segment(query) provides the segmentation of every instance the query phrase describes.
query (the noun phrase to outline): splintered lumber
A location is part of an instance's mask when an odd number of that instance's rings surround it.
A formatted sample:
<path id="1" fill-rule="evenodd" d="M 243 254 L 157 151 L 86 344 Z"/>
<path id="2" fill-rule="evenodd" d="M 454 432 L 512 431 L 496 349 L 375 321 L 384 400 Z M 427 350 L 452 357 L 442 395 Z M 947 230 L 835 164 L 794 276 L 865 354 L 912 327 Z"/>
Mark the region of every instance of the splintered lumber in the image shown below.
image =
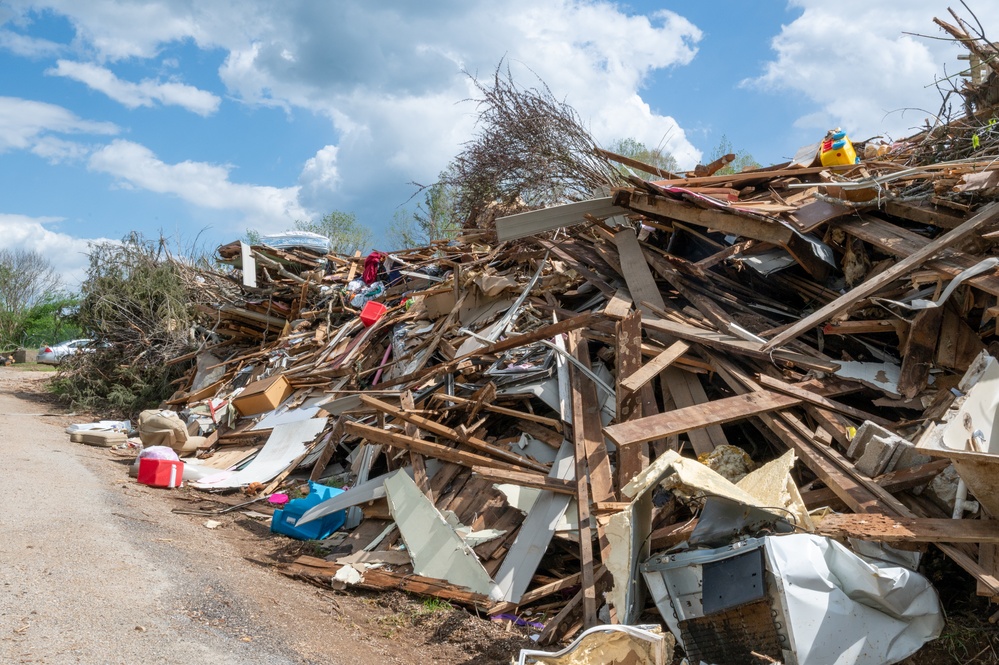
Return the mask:
<path id="1" fill-rule="evenodd" d="M 803 401 L 831 411 L 856 418 L 862 421 L 868 420 L 887 428 L 894 428 L 896 423 L 881 417 L 824 397 L 815 393 L 784 382 L 766 375 L 759 375 L 758 380 L 761 386 L 798 398 Z"/>
<path id="2" fill-rule="evenodd" d="M 567 481 L 535 473 L 511 471 L 481 466 L 472 466 L 473 473 L 488 481 L 500 484 L 506 483 L 575 496 L 576 492 L 576 483 L 572 481 Z"/>
<path id="3" fill-rule="evenodd" d="M 362 574 L 361 580 L 355 585 L 359 588 L 373 590 L 387 590 L 396 589 L 417 595 L 437 597 L 463 605 L 483 609 L 492 604 L 488 596 L 478 594 L 441 580 L 410 574 L 395 573 L 381 568 L 368 568 Z M 291 563 L 279 567 L 280 572 L 291 577 L 302 577 L 311 581 L 321 582 L 323 586 L 329 586 L 330 580 L 344 565 L 309 556 L 301 556 Z"/>
<path id="4" fill-rule="evenodd" d="M 790 242 L 795 233 L 789 227 L 763 219 L 717 209 L 700 208 L 685 202 L 635 191 L 627 202 L 627 207 L 633 210 L 716 230 L 729 234 L 758 240 L 784 246 Z M 639 295 L 633 293 L 637 300 Z"/>
<path id="5" fill-rule="evenodd" d="M 652 309 L 666 310 L 666 304 L 652 274 L 649 264 L 633 229 L 627 228 L 616 233 L 613 237 L 620 259 L 620 269 L 628 285 L 629 291 L 643 317 L 642 325 L 648 329 L 650 320 L 658 320 L 658 316 Z M 707 400 L 706 396 L 697 378 L 675 367 L 667 367 L 662 373 L 664 392 L 668 392 L 674 404 L 679 407 L 688 407 Z M 709 430 L 695 429 L 687 434 L 697 452 L 709 452 L 717 444 L 727 443 L 720 428 Z M 656 330 L 649 334 L 662 343 L 673 343 L 674 339 Z"/>
<path id="6" fill-rule="evenodd" d="M 623 289 L 619 289 L 611 298 L 606 305 L 603 312 L 606 317 L 613 319 L 622 319 L 628 315 L 633 305 L 632 299 L 629 293 Z"/>
<path id="7" fill-rule="evenodd" d="M 504 450 L 474 436 L 464 436 L 458 431 L 427 418 L 408 412 L 404 408 L 394 406 L 372 397 L 361 394 L 360 398 L 363 403 L 381 412 L 417 426 L 434 435 L 448 438 L 462 443 L 510 464 L 546 473 L 548 472 L 548 467 L 525 457 Z"/>
<path id="8" fill-rule="evenodd" d="M 511 470 L 519 470 L 516 466 L 480 455 L 463 451 L 369 426 L 354 422 L 347 422 L 344 427 L 348 433 L 361 437 L 369 441 L 409 451 L 415 451 L 423 455 L 458 464 L 468 467 L 481 466 Z"/>
<path id="9" fill-rule="evenodd" d="M 573 373 L 571 392 L 575 470 L 575 479 L 577 487 L 578 539 L 580 554 L 580 564 L 582 575 L 582 587 L 579 593 L 583 606 L 584 626 L 588 629 L 598 624 L 595 583 L 592 528 L 590 506 L 591 499 L 588 478 L 587 454 L 590 444 L 584 421 L 588 410 L 596 408 L 594 404 L 587 404 L 580 390 L 579 371 Z M 569 335 L 570 353 L 576 350 L 574 335 Z"/>
<path id="10" fill-rule="evenodd" d="M 868 513 L 864 514 L 831 514 L 821 519 L 817 524 L 817 533 L 834 538 L 854 538 L 892 543 L 999 543 L 999 521 L 935 518 L 906 518 Z"/>
<path id="11" fill-rule="evenodd" d="M 427 498 L 433 503 L 434 497 L 430 487 L 430 483 L 426 471 L 425 459 L 420 453 L 410 450 L 410 461 L 414 472 L 413 477 L 416 484 Z M 411 410 L 415 409 L 415 403 L 411 392 L 407 390 L 400 397 L 400 401 L 401 405 L 404 409 Z M 422 435 L 417 426 L 408 422 L 404 424 L 405 435 L 418 439 L 422 439 Z"/>
<path id="12" fill-rule="evenodd" d="M 591 501 L 596 502 L 614 501 L 616 497 L 609 458 L 604 439 L 601 435 L 602 422 L 600 417 L 601 407 L 595 384 L 579 370 L 580 366 L 590 369 L 588 342 L 575 332 L 569 335 L 570 345 L 569 350 L 577 360 L 578 365 L 570 366 L 573 400 L 573 432 L 583 443 L 585 451 L 591 491 Z"/>
<path id="13" fill-rule="evenodd" d="M 635 392 L 652 380 L 690 349 L 689 345 L 682 341 L 677 341 L 650 361 L 621 380 L 619 384 L 623 389 L 629 392 Z"/>
<path id="14" fill-rule="evenodd" d="M 579 584 L 583 573 L 579 572 L 527 592 L 522 595 L 518 603 L 504 602 L 497 603 L 487 608 L 487 613 L 491 615 L 506 613 L 517 609 L 517 608 L 547 597 L 565 589 L 568 589 Z M 599 574 L 600 569 L 596 569 L 595 574 Z"/>
<path id="15" fill-rule="evenodd" d="M 635 311 L 616 323 L 616 349 L 618 382 L 615 393 L 617 403 L 616 414 L 618 422 L 622 422 L 637 419 L 643 415 L 643 404 L 642 395 L 636 393 L 637 388 L 632 390 L 623 390 L 620 378 L 632 374 L 641 368 L 641 312 Z M 617 488 L 623 487 L 643 469 L 647 466 L 649 455 L 645 446 L 632 446 L 626 449 L 622 448 L 618 454 L 618 481 Z"/>
<path id="16" fill-rule="evenodd" d="M 915 466 L 890 472 L 874 478 L 874 482 L 890 492 L 896 492 L 926 484 L 950 465 L 950 460 L 936 460 Z M 802 498 L 806 506 L 810 509 L 826 506 L 836 507 L 839 501 L 833 489 L 823 488 L 802 493 Z"/>
<path id="17" fill-rule="evenodd" d="M 763 390 L 744 394 L 679 409 L 625 423 L 621 423 L 604 428 L 604 434 L 619 446 L 626 446 L 684 433 L 711 425 L 719 425 L 798 405 L 802 401 L 798 398 Z"/>
<path id="18" fill-rule="evenodd" d="M 859 301 L 875 293 L 885 286 L 940 252 L 967 237 L 999 217 L 999 203 L 994 202 L 985 206 L 971 219 L 941 236 L 874 277 L 867 280 L 817 311 L 793 324 L 764 345 L 763 350 L 767 351 L 795 339 L 817 325 L 848 309 Z"/>
<path id="19" fill-rule="evenodd" d="M 807 369 L 832 373 L 840 368 L 838 364 L 802 354 L 780 349 L 771 352 L 765 351 L 763 343 L 743 339 L 714 331 L 656 318 L 643 317 L 643 327 L 655 330 L 714 349 L 766 361 L 779 360 Z"/>

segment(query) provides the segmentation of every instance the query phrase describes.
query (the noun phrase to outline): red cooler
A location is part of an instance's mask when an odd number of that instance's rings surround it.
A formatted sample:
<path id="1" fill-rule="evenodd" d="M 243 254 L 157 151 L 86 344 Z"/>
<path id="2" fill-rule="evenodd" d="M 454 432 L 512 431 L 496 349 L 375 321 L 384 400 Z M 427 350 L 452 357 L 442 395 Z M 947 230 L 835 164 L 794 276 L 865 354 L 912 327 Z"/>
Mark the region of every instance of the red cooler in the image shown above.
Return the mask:
<path id="1" fill-rule="evenodd" d="M 175 488 L 181 486 L 184 468 L 184 463 L 180 461 L 164 460 L 148 458 L 140 458 L 137 481 L 140 483 L 155 487 Z"/>

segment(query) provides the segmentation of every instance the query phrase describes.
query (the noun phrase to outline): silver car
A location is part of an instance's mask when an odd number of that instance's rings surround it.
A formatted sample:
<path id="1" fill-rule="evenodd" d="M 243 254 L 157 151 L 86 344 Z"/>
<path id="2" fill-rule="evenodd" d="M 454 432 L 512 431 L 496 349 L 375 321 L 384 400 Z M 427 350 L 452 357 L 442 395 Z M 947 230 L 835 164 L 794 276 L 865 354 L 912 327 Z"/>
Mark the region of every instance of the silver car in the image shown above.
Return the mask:
<path id="1" fill-rule="evenodd" d="M 86 351 L 93 350 L 94 346 L 94 340 L 90 339 L 78 339 L 64 342 L 54 345 L 47 346 L 40 348 L 37 357 L 37 362 L 43 364 L 57 365 L 66 357 L 81 351 Z"/>

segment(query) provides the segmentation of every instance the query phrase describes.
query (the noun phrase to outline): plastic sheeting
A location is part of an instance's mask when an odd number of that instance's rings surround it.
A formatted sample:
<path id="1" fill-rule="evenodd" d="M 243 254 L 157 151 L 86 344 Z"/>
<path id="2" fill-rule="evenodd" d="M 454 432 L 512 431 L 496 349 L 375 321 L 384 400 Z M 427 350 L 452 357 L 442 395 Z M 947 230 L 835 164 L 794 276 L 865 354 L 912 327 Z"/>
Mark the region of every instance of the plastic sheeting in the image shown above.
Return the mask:
<path id="1" fill-rule="evenodd" d="M 791 631 L 799 665 L 878 665 L 898 662 L 912 654 L 927 642 L 939 636 L 944 620 L 936 591 L 925 577 L 905 568 L 862 558 L 832 539 L 809 535 L 765 538 L 767 555 L 782 583 L 782 593 L 791 621 Z"/>

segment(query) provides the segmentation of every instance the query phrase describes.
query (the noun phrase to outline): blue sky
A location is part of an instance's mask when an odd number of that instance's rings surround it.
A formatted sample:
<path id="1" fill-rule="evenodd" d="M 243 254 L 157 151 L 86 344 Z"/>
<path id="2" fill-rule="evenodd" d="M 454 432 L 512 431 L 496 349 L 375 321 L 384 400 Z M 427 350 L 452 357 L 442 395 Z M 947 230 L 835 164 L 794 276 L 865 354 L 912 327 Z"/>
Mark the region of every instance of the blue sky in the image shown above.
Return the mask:
<path id="1" fill-rule="evenodd" d="M 324 0 L 161 0 L 118 2 L 111 0 L 0 0 L 0 246 L 46 251 L 72 287 L 83 276 L 89 239 L 119 239 L 132 230 L 213 246 L 240 237 L 248 227 L 271 233 L 333 210 L 352 211 L 381 240 L 397 209 L 412 207 L 410 182 L 430 182 L 474 131 L 475 106 L 461 102 L 473 94 L 462 68 L 487 77 L 504 57 L 521 84 L 534 84 L 533 71 L 575 108 L 604 146 L 626 137 L 668 148 L 686 169 L 712 153 L 723 136 L 764 164 L 780 162 L 836 125 L 860 139 L 879 134 L 902 139 L 940 107 L 933 79 L 961 68 L 952 43 L 909 36 L 906 31 L 938 36 L 932 16 L 946 17 L 946 5 L 926 0 L 824 2 L 820 0 L 613 3 L 588 0 L 509 0 L 505 3 L 433 2 L 328 2 Z M 972 6 L 989 31 L 999 35 L 999 8 Z"/>

